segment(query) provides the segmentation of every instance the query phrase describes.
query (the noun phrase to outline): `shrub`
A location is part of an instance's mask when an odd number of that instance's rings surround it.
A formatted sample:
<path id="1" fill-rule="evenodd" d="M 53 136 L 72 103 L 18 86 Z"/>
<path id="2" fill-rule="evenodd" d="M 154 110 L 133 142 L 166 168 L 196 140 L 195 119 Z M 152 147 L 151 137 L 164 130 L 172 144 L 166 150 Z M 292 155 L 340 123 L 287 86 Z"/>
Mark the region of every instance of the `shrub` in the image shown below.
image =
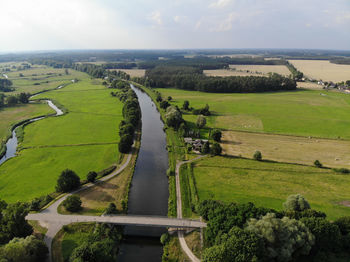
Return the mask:
<path id="1" fill-rule="evenodd" d="M 222 149 L 220 145 L 221 144 L 215 143 L 213 143 L 210 149 L 210 153 L 213 155 L 220 155 L 222 151 Z"/>
<path id="2" fill-rule="evenodd" d="M 258 161 L 261 161 L 262 159 L 262 155 L 260 151 L 256 151 L 253 156 L 254 159 Z"/>
<path id="3" fill-rule="evenodd" d="M 81 206 L 82 202 L 79 196 L 75 195 L 70 195 L 72 196 L 68 196 L 66 200 L 63 201 L 63 205 L 67 211 L 73 212 L 77 212 L 77 211 L 81 210 Z"/>
<path id="4" fill-rule="evenodd" d="M 199 128 L 203 128 L 206 124 L 206 119 L 203 115 L 199 115 L 197 118 L 196 122 L 196 126 Z"/>
<path id="5" fill-rule="evenodd" d="M 170 101 L 172 100 L 172 97 L 170 96 L 168 96 L 167 100 Z"/>
<path id="6" fill-rule="evenodd" d="M 217 142 L 220 142 L 221 141 L 222 133 L 220 130 L 216 129 L 214 129 L 211 134 L 212 139 Z"/>
<path id="7" fill-rule="evenodd" d="M 87 175 L 87 180 L 92 183 L 94 183 L 97 177 L 97 173 L 94 171 L 90 171 Z"/>
<path id="8" fill-rule="evenodd" d="M 63 171 L 62 172 L 57 181 L 56 190 L 58 192 L 68 192 L 79 187 L 80 185 L 80 178 L 74 171 L 67 169 Z"/>
<path id="9" fill-rule="evenodd" d="M 189 101 L 185 100 L 183 104 L 182 109 L 187 110 L 189 110 Z"/>
<path id="10" fill-rule="evenodd" d="M 350 170 L 346 168 L 333 168 L 333 171 L 338 172 L 336 173 L 349 174 L 350 172 Z"/>
<path id="11" fill-rule="evenodd" d="M 118 214 L 118 211 L 115 204 L 114 203 L 110 203 L 108 207 L 106 208 L 105 213 L 106 214 Z"/>
<path id="12" fill-rule="evenodd" d="M 284 208 L 289 211 L 303 211 L 307 209 L 310 209 L 310 206 L 308 202 L 302 195 L 298 194 L 294 195 L 289 195 L 285 203 L 283 203 Z"/>
<path id="13" fill-rule="evenodd" d="M 322 163 L 318 160 L 315 160 L 314 163 L 315 166 L 319 168 L 322 168 L 323 167 Z"/>
<path id="14" fill-rule="evenodd" d="M 170 239 L 169 234 L 167 233 L 163 233 L 160 238 L 160 241 L 162 245 L 165 245 Z"/>
<path id="15" fill-rule="evenodd" d="M 207 143 L 204 143 L 203 147 L 201 148 L 201 152 L 202 154 L 206 154 L 210 152 L 209 142 L 205 142 Z"/>
<path id="16" fill-rule="evenodd" d="M 169 102 L 167 101 L 161 101 L 160 103 L 160 107 L 163 109 L 165 109 L 170 106 Z"/>

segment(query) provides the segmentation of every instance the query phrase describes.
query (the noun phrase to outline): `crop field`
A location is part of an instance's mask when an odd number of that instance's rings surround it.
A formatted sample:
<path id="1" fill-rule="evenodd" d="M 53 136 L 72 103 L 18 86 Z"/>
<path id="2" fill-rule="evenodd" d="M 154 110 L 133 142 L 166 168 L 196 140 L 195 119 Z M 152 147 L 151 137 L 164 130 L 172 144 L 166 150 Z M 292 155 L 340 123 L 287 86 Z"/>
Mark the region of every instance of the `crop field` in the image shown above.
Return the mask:
<path id="1" fill-rule="evenodd" d="M 37 103 L 33 104 L 21 105 L 14 107 L 4 108 L 0 110 L 0 140 L 3 141 L 11 133 L 10 130 L 13 125 L 27 119 L 49 114 L 55 112 L 45 103 Z"/>
<path id="2" fill-rule="evenodd" d="M 257 74 L 262 74 L 266 75 L 269 73 L 278 73 L 278 74 L 287 76 L 291 74 L 291 73 L 287 67 L 283 65 L 230 65 L 231 70 L 232 69 L 234 69 L 237 71 L 244 71 Z"/>
<path id="3" fill-rule="evenodd" d="M 258 206 L 262 206 L 282 210 L 282 204 L 289 195 L 299 193 L 305 196 L 312 208 L 326 213 L 329 219 L 334 219 L 341 216 L 350 216 L 350 208 L 341 204 L 350 200 L 350 191 L 347 189 L 350 182 L 350 175 L 341 175 L 330 170 L 298 165 L 266 162 L 235 158 L 225 157 L 211 157 L 213 158 L 202 159 L 194 164 L 193 172 L 198 193 L 199 200 L 210 199 L 222 200 L 227 202 L 231 201 L 241 203 L 253 202 Z"/>
<path id="4" fill-rule="evenodd" d="M 298 88 L 311 89 L 323 89 L 323 86 L 316 84 L 318 83 L 310 82 L 297 82 L 297 86 Z"/>
<path id="5" fill-rule="evenodd" d="M 128 74 L 132 77 L 143 77 L 145 75 L 145 71 L 147 70 L 143 69 L 112 69 L 109 71 L 122 71 Z"/>
<path id="6" fill-rule="evenodd" d="M 316 90 L 301 90 L 288 92 L 237 94 L 229 94 L 209 93 L 194 91 L 189 91 L 167 88 L 158 88 L 164 98 L 170 96 L 174 99 L 172 103 L 181 107 L 186 99 L 190 102 L 190 107 L 197 108 L 201 108 L 208 104 L 213 115 L 207 118 L 207 126 L 220 129 L 293 135 L 332 138 L 350 139 L 350 97 L 346 94 Z M 185 113 L 183 118 L 193 124 L 196 122 L 196 116 L 190 113 Z"/>
<path id="7" fill-rule="evenodd" d="M 330 63 L 329 61 L 319 60 L 290 60 L 289 62 L 293 64 L 299 71 L 303 72 L 305 76 L 318 80 L 338 82 L 350 80 L 350 65 L 343 65 Z"/>
<path id="8" fill-rule="evenodd" d="M 69 85 L 64 88 L 39 95 L 35 99 L 49 98 L 68 109 L 67 114 L 38 121 L 25 127 L 23 141 L 20 145 L 21 150 L 18 156 L 9 160 L 0 166 L 0 198 L 10 202 L 21 200 L 26 201 L 47 193 L 53 192 L 57 178 L 62 170 L 68 168 L 73 170 L 84 180 L 89 171 L 100 171 L 118 162 L 119 158 L 118 145 L 119 138 L 117 129 L 122 117 L 122 104 L 117 98 L 110 96 L 110 90 L 100 85 L 100 81 L 90 80 L 85 74 L 85 80 Z"/>
<path id="9" fill-rule="evenodd" d="M 13 88 L 15 88 L 15 91 L 6 94 L 18 93 L 22 92 L 31 93 L 36 93 L 45 90 L 50 90 L 64 84 L 71 83 L 71 80 L 76 78 L 78 79 L 87 77 L 82 73 L 74 70 L 68 69 L 69 74 L 65 74 L 65 69 L 61 69 L 44 66 L 38 66 L 36 65 L 29 69 L 16 71 L 6 72 L 7 78 L 13 82 Z M 24 76 L 20 76 L 21 73 Z"/>
<path id="10" fill-rule="evenodd" d="M 328 167 L 343 167 L 350 168 L 350 141 L 302 137 L 254 133 L 234 131 L 223 131 L 223 135 L 221 144 L 223 149 L 223 154 L 236 156 L 240 155 L 247 158 L 251 158 L 256 150 L 262 151 L 263 158 L 276 161 L 296 163 L 310 165 L 317 159 L 324 165 Z"/>

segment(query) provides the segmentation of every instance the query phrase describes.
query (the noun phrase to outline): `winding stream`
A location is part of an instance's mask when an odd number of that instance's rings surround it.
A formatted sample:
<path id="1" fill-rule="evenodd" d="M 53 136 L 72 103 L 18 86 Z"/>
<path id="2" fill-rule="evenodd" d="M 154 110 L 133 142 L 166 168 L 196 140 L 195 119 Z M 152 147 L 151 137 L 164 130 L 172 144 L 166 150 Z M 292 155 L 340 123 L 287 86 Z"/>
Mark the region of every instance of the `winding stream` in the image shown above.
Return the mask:
<path id="1" fill-rule="evenodd" d="M 46 118 L 47 116 L 43 117 L 40 117 L 28 120 L 29 121 L 26 121 L 20 125 L 15 127 L 12 131 L 12 137 L 9 139 L 8 140 L 6 144 L 6 153 L 0 160 L 0 165 L 7 160 L 16 156 L 16 153 L 18 144 L 18 140 L 16 134 L 16 129 L 24 124 L 26 124 L 38 121 L 39 120 Z M 50 107 L 56 111 L 56 115 L 54 116 L 58 116 L 63 114 L 63 111 L 58 108 L 51 100 L 45 100 Z M 31 98 L 34 97 L 33 95 Z"/>
<path id="2" fill-rule="evenodd" d="M 150 97 L 147 94 L 131 85 L 138 98 L 142 114 L 142 125 L 141 146 L 136 164 L 129 195 L 128 210 L 128 214 L 144 215 L 167 216 L 168 208 L 168 179 L 166 173 L 168 166 L 168 153 L 166 149 L 166 135 L 163 129 L 164 125 L 161 119 L 160 114 Z M 167 230 L 161 228 L 125 227 L 125 236 L 120 249 L 118 260 L 123 262 L 156 261 L 161 261 L 163 248 L 160 242 L 160 236 Z"/>

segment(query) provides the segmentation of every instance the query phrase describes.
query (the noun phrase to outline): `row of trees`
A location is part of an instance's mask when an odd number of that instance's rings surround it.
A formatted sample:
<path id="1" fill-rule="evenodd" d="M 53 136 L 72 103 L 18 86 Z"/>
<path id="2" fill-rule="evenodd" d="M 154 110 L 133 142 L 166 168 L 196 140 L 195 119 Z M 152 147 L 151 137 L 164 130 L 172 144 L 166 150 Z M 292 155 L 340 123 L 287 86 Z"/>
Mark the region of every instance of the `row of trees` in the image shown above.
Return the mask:
<path id="1" fill-rule="evenodd" d="M 198 69 L 187 67 L 155 67 L 157 68 L 146 70 L 146 77 L 149 82 L 150 86 L 158 88 L 171 87 L 187 90 L 194 90 L 207 92 L 228 93 L 259 92 L 263 92 L 285 90 L 296 90 L 296 84 L 295 80 L 276 74 L 272 74 L 268 77 L 252 76 L 243 76 L 219 77 L 208 77 L 198 72 Z"/>
<path id="2" fill-rule="evenodd" d="M 208 221 L 205 237 L 206 249 L 203 256 L 203 261 L 293 261 L 334 261 L 334 257 L 340 254 L 350 252 L 350 217 L 343 217 L 331 222 L 327 220 L 324 213 L 313 210 L 302 195 L 291 195 L 284 204 L 284 211 L 278 212 L 271 209 L 255 207 L 252 203 L 242 204 L 230 203 L 226 204 L 212 200 L 207 200 L 200 203 L 197 210 L 202 217 Z"/>
<path id="3" fill-rule="evenodd" d="M 290 63 L 289 64 L 288 60 L 286 65 L 291 72 L 292 74 L 293 79 L 297 80 L 301 80 L 303 77 L 304 76 L 302 72 L 297 70 L 294 65 Z"/>

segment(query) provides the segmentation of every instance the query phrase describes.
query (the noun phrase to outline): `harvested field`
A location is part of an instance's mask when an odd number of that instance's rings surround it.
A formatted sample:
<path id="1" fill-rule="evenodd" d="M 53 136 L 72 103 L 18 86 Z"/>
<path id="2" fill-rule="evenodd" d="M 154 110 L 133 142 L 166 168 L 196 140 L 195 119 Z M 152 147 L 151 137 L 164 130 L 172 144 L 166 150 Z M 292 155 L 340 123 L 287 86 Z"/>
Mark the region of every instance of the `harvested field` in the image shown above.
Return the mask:
<path id="1" fill-rule="evenodd" d="M 254 74 L 262 74 L 266 75 L 271 72 L 272 73 L 276 73 L 287 76 L 291 74 L 289 70 L 286 66 L 282 65 L 230 65 L 231 70 L 232 69 L 235 68 L 237 72 L 238 71 L 241 71 Z"/>
<path id="2" fill-rule="evenodd" d="M 297 82 L 297 86 L 298 88 L 313 89 L 323 89 L 323 86 L 316 84 L 318 83 L 308 82 Z"/>
<path id="3" fill-rule="evenodd" d="M 264 159 L 273 160 L 283 162 L 295 163 L 311 165 L 317 159 L 323 164 L 328 167 L 343 167 L 350 168 L 350 141 L 302 137 L 254 133 L 246 132 L 224 131 L 222 141 L 223 152 L 224 154 L 236 156 L 240 155 L 244 157 L 252 158 L 253 154 L 257 150 L 261 151 Z"/>
<path id="4" fill-rule="evenodd" d="M 329 61 L 319 60 L 290 60 L 289 62 L 293 64 L 299 71 L 303 72 L 306 77 L 311 78 L 318 80 L 338 82 L 350 80 L 350 65 L 342 65 L 330 63 Z"/>
<path id="5" fill-rule="evenodd" d="M 145 75 L 145 71 L 147 70 L 143 69 L 112 69 L 109 71 L 122 71 L 128 74 L 132 77 L 143 77 Z"/>

